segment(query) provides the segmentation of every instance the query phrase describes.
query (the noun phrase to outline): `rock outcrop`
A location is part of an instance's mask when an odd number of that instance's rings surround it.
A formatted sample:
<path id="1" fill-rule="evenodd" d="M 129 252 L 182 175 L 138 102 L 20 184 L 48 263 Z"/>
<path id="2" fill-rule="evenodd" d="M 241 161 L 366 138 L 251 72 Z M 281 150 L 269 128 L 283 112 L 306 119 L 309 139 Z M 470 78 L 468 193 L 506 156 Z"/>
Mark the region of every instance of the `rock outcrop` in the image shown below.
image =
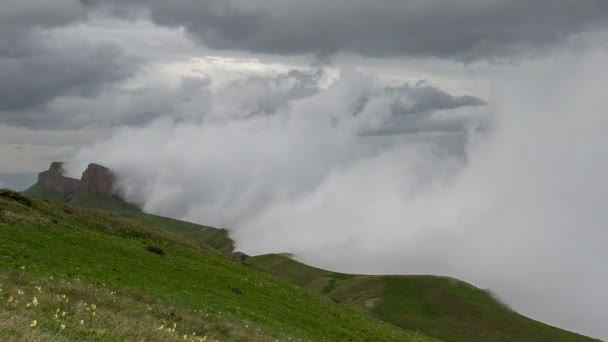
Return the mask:
<path id="1" fill-rule="evenodd" d="M 96 164 L 90 164 L 83 173 L 80 182 L 80 187 L 79 192 L 88 195 L 97 195 L 107 197 L 115 196 L 115 177 L 111 170 L 103 166 Z"/>
<path id="2" fill-rule="evenodd" d="M 78 192 L 80 185 L 80 181 L 77 179 L 66 177 L 64 175 L 63 163 L 59 162 L 53 162 L 50 167 L 49 170 L 39 173 L 38 179 L 38 183 L 50 190 L 64 195 L 70 195 Z"/>
<path id="3" fill-rule="evenodd" d="M 65 177 L 64 174 L 63 163 L 59 162 L 53 162 L 48 170 L 40 173 L 38 177 L 38 183 L 47 189 L 65 195 L 72 195 L 76 194 L 95 195 L 110 197 L 115 195 L 115 183 L 116 177 L 109 168 L 96 164 L 90 164 L 83 173 L 81 180 Z"/>
<path id="4" fill-rule="evenodd" d="M 231 255 L 232 259 L 238 261 L 242 263 L 243 262 L 249 258 L 250 256 L 242 252 L 238 251 L 237 252 L 233 252 Z"/>

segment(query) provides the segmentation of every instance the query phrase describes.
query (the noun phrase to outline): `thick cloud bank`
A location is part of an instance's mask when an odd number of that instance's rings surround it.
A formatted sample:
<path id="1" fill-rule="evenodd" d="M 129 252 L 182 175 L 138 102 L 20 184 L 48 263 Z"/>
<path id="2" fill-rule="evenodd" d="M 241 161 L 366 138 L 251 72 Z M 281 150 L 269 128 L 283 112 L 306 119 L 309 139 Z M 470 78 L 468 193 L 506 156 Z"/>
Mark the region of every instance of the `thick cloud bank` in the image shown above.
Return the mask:
<path id="1" fill-rule="evenodd" d="M 86 0 L 87 4 L 107 5 L 114 4 L 118 10 L 126 11 L 135 8 L 145 8 L 154 21 L 160 25 L 186 28 L 192 35 L 204 44 L 217 49 L 229 49 L 278 54 L 315 54 L 326 55 L 341 52 L 370 56 L 431 56 L 464 60 L 473 60 L 524 55 L 555 44 L 572 35 L 587 32 L 597 26 L 604 26 L 608 17 L 608 2 L 601 0 L 465 0 L 453 1 L 431 0 L 374 0 L 307 0 L 212 0 L 194 1 L 176 0 L 172 1 L 154 0 Z"/>
<path id="2" fill-rule="evenodd" d="M 596 336 L 606 337 L 608 269 L 605 265 L 608 213 L 604 207 L 608 192 L 607 115 L 603 86 L 608 79 L 605 50 L 583 54 L 567 53 L 519 65 L 496 68 L 494 96 L 486 107 L 478 98 L 450 95 L 424 84 L 388 88 L 378 80 L 352 70 L 343 70 L 335 80 L 318 73 L 293 72 L 274 79 L 251 79 L 235 82 L 220 90 L 210 91 L 203 81 L 196 84 L 202 94 L 196 103 L 200 116 L 184 116 L 177 120 L 160 119 L 142 128 L 125 128 L 109 139 L 82 150 L 71 166 L 76 170 L 88 161 L 99 161 L 115 169 L 122 178 L 121 188 L 128 198 L 157 213 L 230 228 L 239 248 L 249 253 L 290 252 L 315 265 L 351 272 L 444 274 L 458 277 L 492 290 L 519 311 L 545 321 Z"/>

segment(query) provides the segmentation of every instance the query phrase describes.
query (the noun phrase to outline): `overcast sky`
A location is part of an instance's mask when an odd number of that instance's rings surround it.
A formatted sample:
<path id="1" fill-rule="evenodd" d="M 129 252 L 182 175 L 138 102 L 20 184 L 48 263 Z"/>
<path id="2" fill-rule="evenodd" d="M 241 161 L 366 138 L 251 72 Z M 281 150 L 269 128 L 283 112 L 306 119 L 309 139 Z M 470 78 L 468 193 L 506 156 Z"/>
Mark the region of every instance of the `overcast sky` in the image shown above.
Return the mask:
<path id="1" fill-rule="evenodd" d="M 601 243 L 608 238 L 606 210 L 600 205 L 608 195 L 605 127 L 608 123 L 603 90 L 607 80 L 608 2 L 603 0 L 329 0 L 171 0 L 3 0 L 0 4 L 0 173 L 39 172 L 54 160 L 68 160 L 70 173 L 77 175 L 89 161 L 107 164 L 119 174 L 123 196 L 156 213 L 229 228 L 239 248 L 249 253 L 290 252 L 315 265 L 352 272 L 440 274 L 454 276 L 492 290 L 518 311 L 563 327 L 606 338 L 608 269 L 604 266 L 608 253 Z"/>

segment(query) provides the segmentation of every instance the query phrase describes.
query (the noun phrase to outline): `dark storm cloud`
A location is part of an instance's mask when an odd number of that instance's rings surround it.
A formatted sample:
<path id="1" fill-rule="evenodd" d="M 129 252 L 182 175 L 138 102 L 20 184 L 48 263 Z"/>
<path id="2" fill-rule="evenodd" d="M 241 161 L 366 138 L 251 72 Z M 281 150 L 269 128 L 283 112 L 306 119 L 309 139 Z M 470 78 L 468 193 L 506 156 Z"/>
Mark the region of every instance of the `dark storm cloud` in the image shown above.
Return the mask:
<path id="1" fill-rule="evenodd" d="M 368 95 L 359 100 L 361 111 L 375 98 L 382 97 L 388 100 L 391 116 L 379 127 L 361 132 L 361 136 L 373 136 L 427 133 L 432 132 L 459 133 L 466 133 L 471 123 L 478 127 L 480 123 L 478 116 L 450 116 L 438 118 L 433 115 L 439 111 L 447 112 L 461 108 L 469 108 L 485 106 L 486 102 L 475 96 L 454 96 L 434 86 L 420 82 L 415 85 L 405 84 L 398 87 L 390 87 L 383 89 L 380 93 Z"/>
<path id="2" fill-rule="evenodd" d="M 43 37 L 29 36 L 20 39 L 28 41 L 27 46 L 14 47 L 13 51 L 16 57 L 0 56 L 0 112 L 14 112 L 17 117 L 20 111 L 33 109 L 45 104 L 59 96 L 67 95 L 76 96 L 93 96 L 105 86 L 121 80 L 131 75 L 136 69 L 135 60 L 125 55 L 123 51 L 117 46 L 112 44 L 52 44 L 43 41 Z M 35 40 L 36 44 L 29 44 L 31 40 Z"/>
<path id="3" fill-rule="evenodd" d="M 77 39 L 58 35 L 56 30 L 86 19 L 89 9 L 77 0 L 31 1 L 22 1 L 10 0 L 0 4 L 0 121 L 18 126 L 43 126 L 47 119 L 60 124 L 78 113 L 63 113 L 63 117 L 49 117 L 43 107 L 61 96 L 94 97 L 103 89 L 127 78 L 137 72 L 137 60 L 126 55 L 122 48 L 114 43 L 85 39 Z M 37 113 L 32 117 L 29 113 Z"/>
<path id="4" fill-rule="evenodd" d="M 75 0 L 30 0 L 26 1 L 18 0 L 3 0 L 0 6 L 0 26 L 1 27 L 3 39 L 8 32 L 35 27 L 49 28 L 63 26 L 82 19 L 86 17 L 88 9 L 82 2 Z"/>
<path id="5" fill-rule="evenodd" d="M 393 115 L 408 114 L 417 114 L 433 112 L 438 110 L 453 109 L 470 106 L 480 106 L 485 105 L 485 101 L 473 96 L 454 96 L 447 93 L 436 87 L 420 83 L 414 86 L 406 85 L 399 87 L 385 89 L 390 94 L 396 95 L 396 100 L 392 108 Z"/>
<path id="6" fill-rule="evenodd" d="M 324 56 L 338 52 L 346 52 L 369 56 L 433 56 L 463 60 L 506 57 L 524 54 L 541 47 L 547 47 L 574 34 L 585 32 L 605 23 L 608 15 L 608 2 L 601 0 L 473 0 L 452 1 L 432 0 L 373 0 L 312 0 L 308 1 L 288 0 L 275 1 L 263 0 L 204 0 L 200 1 L 122 0 L 89 0 L 88 3 L 97 5 L 112 3 L 120 8 L 130 6 L 146 8 L 155 22 L 161 25 L 185 27 L 194 37 L 212 48 L 225 49 L 238 49 L 256 52 L 279 54 L 316 54 Z"/>

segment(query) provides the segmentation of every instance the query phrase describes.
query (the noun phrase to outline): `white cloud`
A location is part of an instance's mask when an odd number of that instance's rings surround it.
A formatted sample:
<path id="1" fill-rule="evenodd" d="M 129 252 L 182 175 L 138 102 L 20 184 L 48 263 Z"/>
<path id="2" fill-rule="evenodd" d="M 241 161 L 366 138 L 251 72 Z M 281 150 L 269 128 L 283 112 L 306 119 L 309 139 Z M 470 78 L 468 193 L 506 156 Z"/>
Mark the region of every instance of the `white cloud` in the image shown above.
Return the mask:
<path id="1" fill-rule="evenodd" d="M 414 135 L 361 137 L 359 132 L 391 118 L 391 100 L 373 89 L 382 89 L 380 81 L 354 72 L 344 72 L 337 82 L 313 95 L 288 101 L 275 115 L 249 116 L 229 116 L 232 100 L 247 99 L 238 110 L 250 108 L 263 93 L 244 86 L 226 98 L 214 97 L 203 121 L 173 123 L 165 119 L 140 129 L 125 129 L 107 141 L 82 151 L 74 166 L 93 160 L 108 164 L 124 177 L 124 188 L 129 198 L 144 204 L 149 211 L 230 228 L 241 250 L 257 253 L 288 251 L 313 264 L 351 272 L 396 273 L 430 273 L 456 276 L 490 288 L 521 312 L 563 327 L 603 337 L 608 335 L 602 322 L 608 320 L 602 304 L 608 300 L 604 290 L 608 277 L 603 261 L 608 257 L 602 243 L 608 236 L 605 226 L 608 218 L 602 204 L 608 193 L 604 178 L 608 171 L 608 159 L 603 151 L 608 142 L 603 128 L 608 124 L 601 88 L 608 75 L 603 65 L 607 52 L 594 50 L 584 54 L 569 52 L 515 66 L 502 66 L 494 69 L 491 131 L 446 134 L 424 131 Z M 431 124 L 457 113 L 439 113 L 430 116 Z M 360 108 L 363 94 L 375 94 Z"/>

